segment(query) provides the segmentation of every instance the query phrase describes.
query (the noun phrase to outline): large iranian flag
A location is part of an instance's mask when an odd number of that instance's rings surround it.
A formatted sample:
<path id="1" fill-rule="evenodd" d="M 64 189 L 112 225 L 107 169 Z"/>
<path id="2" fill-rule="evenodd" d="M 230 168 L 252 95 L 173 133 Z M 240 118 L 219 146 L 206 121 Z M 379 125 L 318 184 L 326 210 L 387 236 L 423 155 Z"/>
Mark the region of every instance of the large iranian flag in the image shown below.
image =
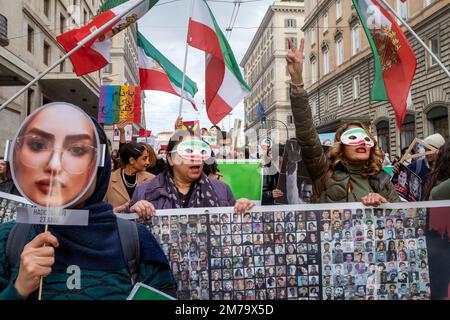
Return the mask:
<path id="1" fill-rule="evenodd" d="M 397 127 L 401 128 L 406 112 L 407 103 L 410 96 L 410 90 L 416 68 L 416 57 L 404 33 L 395 20 L 377 0 L 352 0 L 366 34 L 374 55 L 375 77 L 371 95 L 373 100 L 382 101 L 389 100 L 395 112 Z"/>
<path id="2" fill-rule="evenodd" d="M 164 91 L 179 96 L 181 96 L 192 103 L 193 107 L 197 110 L 195 105 L 194 96 L 198 90 L 196 83 L 186 76 L 183 87 L 182 83 L 183 79 L 183 72 L 180 70 L 151 44 L 139 31 L 137 35 L 138 47 L 140 82 L 140 86 L 142 90 L 153 90 Z"/>
<path id="3" fill-rule="evenodd" d="M 193 9 L 193 13 L 189 20 L 188 41 L 189 45 L 206 52 L 206 77 L 205 94 L 206 106 L 208 117 L 215 126 L 218 123 L 249 93 L 250 89 L 243 78 L 233 53 L 225 37 L 217 23 L 207 3 L 203 0 L 194 0 Z"/>
<path id="4" fill-rule="evenodd" d="M 99 70 L 110 63 L 110 52 L 112 44 L 112 37 L 132 24 L 148 12 L 158 0 L 109 0 L 104 3 L 100 9 L 101 13 L 95 16 L 91 22 L 80 28 L 71 30 L 57 37 L 57 40 L 64 48 L 68 52 L 74 48 L 84 39 L 96 30 L 97 30 L 112 20 L 117 18 L 117 22 L 114 23 L 101 34 L 90 41 L 72 55 L 70 57 L 75 73 L 79 76 Z"/>

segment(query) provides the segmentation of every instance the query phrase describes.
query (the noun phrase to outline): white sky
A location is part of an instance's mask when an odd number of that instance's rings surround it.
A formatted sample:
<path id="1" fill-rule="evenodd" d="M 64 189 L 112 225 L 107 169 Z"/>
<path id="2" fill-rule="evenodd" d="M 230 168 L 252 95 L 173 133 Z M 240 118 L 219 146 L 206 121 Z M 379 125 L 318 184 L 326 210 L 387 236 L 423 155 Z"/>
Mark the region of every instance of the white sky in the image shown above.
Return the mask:
<path id="1" fill-rule="evenodd" d="M 176 0 L 172 3 L 168 0 L 162 0 L 143 17 L 139 21 L 139 31 L 161 52 L 181 70 L 183 70 L 187 31 L 191 0 Z M 242 1 L 229 41 L 238 63 L 240 63 L 269 6 L 273 4 L 274 0 L 253 0 L 248 2 Z M 179 97 L 160 91 L 146 91 L 145 113 L 147 129 L 153 131 L 154 136 L 163 131 L 172 131 L 179 107 Z M 186 74 L 197 84 L 198 91 L 195 97 L 198 113 L 194 110 L 189 102 L 183 100 L 183 119 L 187 121 L 199 119 L 201 127 L 208 127 L 212 125 L 207 116 L 204 102 L 205 72 L 205 59 L 204 52 L 189 46 Z M 225 29 L 229 26 L 234 6 L 233 0 L 212 0 L 207 2 L 222 30 L 227 36 Z M 225 117 L 223 122 L 227 131 L 233 126 L 235 117 L 242 119 L 244 124 L 244 108 L 242 100 L 233 111 L 231 116 Z"/>

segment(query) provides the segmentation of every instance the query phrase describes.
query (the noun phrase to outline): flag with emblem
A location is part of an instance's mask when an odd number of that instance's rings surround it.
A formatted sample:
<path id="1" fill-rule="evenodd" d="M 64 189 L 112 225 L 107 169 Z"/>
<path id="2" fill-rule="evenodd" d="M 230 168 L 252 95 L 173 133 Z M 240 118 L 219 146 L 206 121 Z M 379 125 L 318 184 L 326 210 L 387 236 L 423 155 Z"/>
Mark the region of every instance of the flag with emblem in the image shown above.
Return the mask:
<path id="1" fill-rule="evenodd" d="M 401 128 L 403 122 L 406 114 L 407 104 L 411 97 L 410 91 L 413 79 L 416 69 L 416 57 L 404 33 L 395 20 L 381 4 L 375 0 L 352 0 L 369 42 L 374 56 L 374 70 L 375 76 L 371 94 L 372 100 L 381 101 L 385 101 L 389 100 L 395 112 L 397 127 Z"/>
<path id="2" fill-rule="evenodd" d="M 99 70 L 111 63 L 110 54 L 112 43 L 112 37 L 134 23 L 151 9 L 158 0 L 109 0 L 102 5 L 99 11 L 100 13 L 93 18 L 93 20 L 83 27 L 71 30 L 58 36 L 57 40 L 64 48 L 67 53 L 73 49 L 85 38 L 112 20 L 116 19 L 117 21 L 74 53 L 70 57 L 75 73 L 80 76 Z"/>

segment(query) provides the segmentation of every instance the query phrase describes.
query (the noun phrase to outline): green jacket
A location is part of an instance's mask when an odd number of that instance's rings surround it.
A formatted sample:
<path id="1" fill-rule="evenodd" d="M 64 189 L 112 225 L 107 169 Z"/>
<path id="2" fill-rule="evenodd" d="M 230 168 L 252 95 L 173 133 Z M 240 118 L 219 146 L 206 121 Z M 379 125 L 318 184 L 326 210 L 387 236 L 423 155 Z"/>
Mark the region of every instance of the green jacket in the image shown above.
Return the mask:
<path id="1" fill-rule="evenodd" d="M 439 183 L 434 187 L 432 189 L 430 195 L 430 200 L 449 200 L 450 198 L 450 179 L 448 179 L 444 181 Z"/>
<path id="2" fill-rule="evenodd" d="M 297 95 L 291 94 L 291 104 L 296 130 L 296 137 L 301 148 L 301 152 L 302 158 L 313 182 L 315 194 L 318 195 L 318 202 L 322 203 L 339 202 L 359 202 L 362 196 L 370 192 L 378 193 L 390 202 L 399 202 L 400 200 L 390 180 L 390 176 L 386 172 L 382 171 L 372 176 L 365 177 L 342 164 L 339 165 L 330 172 L 330 161 L 327 154 L 323 150 L 317 131 L 313 124 L 311 110 L 308 104 L 308 97 L 306 91 Z M 323 180 L 323 175 L 331 175 L 326 181 L 324 190 L 320 192 L 320 186 Z"/>

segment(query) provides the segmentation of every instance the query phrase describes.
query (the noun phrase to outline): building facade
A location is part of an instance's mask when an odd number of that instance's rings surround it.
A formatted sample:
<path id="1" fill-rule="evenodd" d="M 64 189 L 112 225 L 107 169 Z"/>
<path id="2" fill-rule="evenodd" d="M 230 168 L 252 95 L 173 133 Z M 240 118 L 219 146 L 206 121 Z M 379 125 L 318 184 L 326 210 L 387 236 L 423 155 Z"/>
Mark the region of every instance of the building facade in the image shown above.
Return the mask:
<path id="1" fill-rule="evenodd" d="M 98 0 L 20 0 L 16 1 L 0 1 L 0 29 L 3 36 L 0 42 L 0 105 L 66 53 L 56 40 L 57 36 L 69 30 L 85 24 L 95 15 L 102 1 Z M 66 101 L 79 106 L 92 115 L 97 115 L 99 88 L 99 73 L 94 73 L 78 78 L 72 71 L 72 65 L 68 59 L 48 74 L 35 85 L 0 112 L 0 154 L 3 154 L 6 139 L 11 139 L 17 131 L 20 124 L 26 116 L 38 107 L 44 104 L 56 101 Z"/>
<path id="2" fill-rule="evenodd" d="M 417 68 L 412 87 L 412 99 L 413 105 L 409 108 L 401 131 L 396 128 L 394 111 L 388 102 L 371 101 L 369 97 L 374 75 L 373 56 L 362 26 L 350 1 L 338 0 L 305 0 L 305 22 L 302 29 L 305 35 L 305 57 L 304 80 L 316 127 L 320 133 L 333 132 L 342 124 L 349 121 L 356 120 L 366 123 L 377 137 L 383 150 L 391 155 L 399 155 L 401 150 L 409 145 L 415 137 L 421 138 L 437 132 L 442 134 L 448 141 L 449 135 L 449 127 L 448 110 L 450 106 L 450 80 L 409 32 L 405 31 L 417 59 Z M 450 57 L 450 37 L 448 33 L 450 21 L 450 1 L 424 0 L 412 1 L 388 0 L 389 4 L 400 14 L 449 69 Z"/>
<path id="3" fill-rule="evenodd" d="M 284 143 L 288 136 L 293 137 L 295 133 L 288 91 L 290 78 L 287 71 L 285 57 L 288 51 L 288 38 L 292 38 L 297 47 L 303 35 L 301 28 L 303 24 L 304 10 L 303 1 L 278 1 L 269 7 L 255 35 L 240 64 L 244 71 L 245 79 L 252 89 L 251 93 L 244 100 L 245 117 L 247 122 L 245 132 L 248 139 L 247 143 L 251 146 L 255 145 L 257 139 L 262 139 L 258 135 L 259 129 L 267 129 L 267 136 L 274 137 L 276 143 Z M 263 104 L 267 121 L 265 125 L 261 125 L 258 110 L 258 103 Z"/>

